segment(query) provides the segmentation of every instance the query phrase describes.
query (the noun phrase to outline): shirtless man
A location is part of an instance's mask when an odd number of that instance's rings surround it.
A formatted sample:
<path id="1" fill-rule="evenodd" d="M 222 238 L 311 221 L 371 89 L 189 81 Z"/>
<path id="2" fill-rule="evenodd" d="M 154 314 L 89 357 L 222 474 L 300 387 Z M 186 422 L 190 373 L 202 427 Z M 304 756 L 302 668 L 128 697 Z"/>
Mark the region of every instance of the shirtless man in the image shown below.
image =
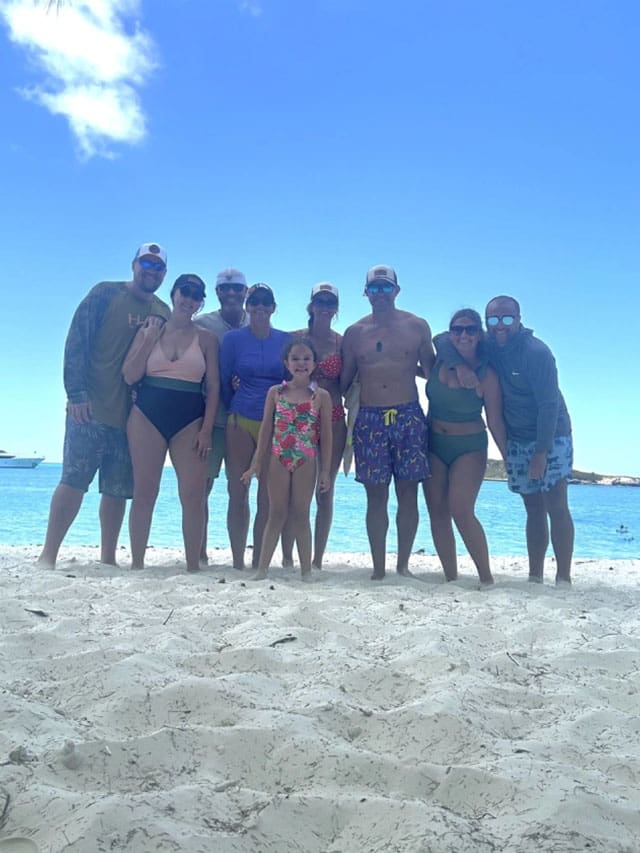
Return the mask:
<path id="1" fill-rule="evenodd" d="M 341 389 L 345 394 L 358 372 L 360 383 L 360 406 L 353 433 L 353 445 L 356 464 L 356 480 L 364 484 L 367 496 L 366 522 L 373 563 L 372 581 L 385 577 L 386 537 L 389 522 L 387 509 L 390 483 L 393 477 L 398 505 L 396 520 L 398 545 L 397 573 L 409 576 L 408 562 L 418 526 L 417 484 L 428 476 L 426 419 L 419 404 L 415 379 L 417 366 L 421 366 L 427 377 L 435 359 L 429 326 L 425 320 L 395 307 L 395 300 L 400 290 L 394 268 L 380 264 L 369 270 L 366 277 L 365 294 L 369 300 L 372 312 L 348 328 L 342 342 L 343 369 L 341 375 Z"/>

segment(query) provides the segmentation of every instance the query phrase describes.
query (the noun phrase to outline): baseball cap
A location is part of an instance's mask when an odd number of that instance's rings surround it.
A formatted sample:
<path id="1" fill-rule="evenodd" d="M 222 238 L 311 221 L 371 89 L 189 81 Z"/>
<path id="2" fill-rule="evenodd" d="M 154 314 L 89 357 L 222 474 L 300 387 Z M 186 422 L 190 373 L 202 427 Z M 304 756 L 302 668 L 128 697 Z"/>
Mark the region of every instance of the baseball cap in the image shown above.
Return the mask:
<path id="1" fill-rule="evenodd" d="M 267 284 L 263 283 L 256 283 L 249 288 L 247 294 L 246 301 L 250 302 L 253 296 L 258 296 L 256 295 L 262 294 L 270 296 L 271 302 L 275 305 L 275 298 L 272 290 Z"/>
<path id="2" fill-rule="evenodd" d="M 223 284 L 236 284 L 246 287 L 247 283 L 245 275 L 240 270 L 233 268 L 225 268 L 217 274 L 216 281 L 216 287 Z"/>
<path id="3" fill-rule="evenodd" d="M 134 261 L 141 257 L 148 255 L 156 256 L 166 264 L 167 262 L 167 255 L 166 250 L 156 243 L 150 242 L 142 244 L 138 249 L 134 257 Z"/>
<path id="4" fill-rule="evenodd" d="M 386 265 L 377 265 L 368 270 L 366 278 L 366 286 L 376 281 L 385 281 L 397 286 L 397 276 L 394 268 Z"/>
<path id="5" fill-rule="evenodd" d="M 312 301 L 316 295 L 323 293 L 327 293 L 335 297 L 336 300 L 339 300 L 339 293 L 337 287 L 329 282 L 322 282 L 313 286 L 311 292 L 311 299 Z"/>

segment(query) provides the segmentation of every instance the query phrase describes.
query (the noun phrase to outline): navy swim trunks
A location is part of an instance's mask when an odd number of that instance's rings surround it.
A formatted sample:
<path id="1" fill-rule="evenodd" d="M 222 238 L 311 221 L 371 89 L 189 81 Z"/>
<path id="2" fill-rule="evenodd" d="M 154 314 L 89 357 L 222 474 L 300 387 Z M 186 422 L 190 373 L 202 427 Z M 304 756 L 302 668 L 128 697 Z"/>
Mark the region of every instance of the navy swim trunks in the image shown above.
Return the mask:
<path id="1" fill-rule="evenodd" d="M 405 481 L 421 481 L 429 476 L 427 448 L 427 425 L 426 418 L 418 402 L 414 402 L 384 407 L 361 406 L 354 426 L 353 437 L 353 446 L 356 465 L 356 481 L 376 485 L 389 484 L 392 478 Z"/>

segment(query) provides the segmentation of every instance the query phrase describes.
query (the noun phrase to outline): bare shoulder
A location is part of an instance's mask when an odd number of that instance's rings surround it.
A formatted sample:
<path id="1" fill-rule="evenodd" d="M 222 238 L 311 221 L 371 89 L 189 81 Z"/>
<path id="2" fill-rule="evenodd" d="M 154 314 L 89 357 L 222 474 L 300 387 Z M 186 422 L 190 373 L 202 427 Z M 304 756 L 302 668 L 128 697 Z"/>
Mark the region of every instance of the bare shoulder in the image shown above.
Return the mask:
<path id="1" fill-rule="evenodd" d="M 400 323 L 405 324 L 409 327 L 419 330 L 426 330 L 430 333 L 430 328 L 428 322 L 423 318 L 413 313 L 398 309 L 397 312 L 397 319 Z"/>
<path id="2" fill-rule="evenodd" d="M 318 387 L 315 392 L 315 397 L 319 405 L 323 405 L 324 404 L 328 405 L 332 405 L 331 397 L 328 391 L 324 388 Z"/>
<path id="3" fill-rule="evenodd" d="M 349 326 L 344 333 L 343 339 L 347 339 L 350 337 L 355 337 L 372 325 L 372 319 L 371 315 L 367 315 Z"/>

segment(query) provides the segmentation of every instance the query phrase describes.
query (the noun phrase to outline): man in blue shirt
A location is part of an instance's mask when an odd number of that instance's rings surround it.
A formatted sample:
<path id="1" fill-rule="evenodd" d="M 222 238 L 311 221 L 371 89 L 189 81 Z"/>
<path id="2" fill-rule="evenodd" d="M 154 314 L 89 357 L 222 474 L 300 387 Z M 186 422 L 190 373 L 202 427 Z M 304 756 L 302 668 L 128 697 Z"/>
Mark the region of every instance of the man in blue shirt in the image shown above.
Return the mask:
<path id="1" fill-rule="evenodd" d="M 570 583 L 574 535 L 574 528 L 567 500 L 567 482 L 572 473 L 573 455 L 571 424 L 565 401 L 559 388 L 555 360 L 549 348 L 528 329 L 522 326 L 518 301 L 509 296 L 497 296 L 488 303 L 485 314 L 490 362 L 499 376 L 503 397 L 503 413 L 507 431 L 507 457 L 505 461 L 509 488 L 522 496 L 527 516 L 526 531 L 530 581 L 542 584 L 545 557 L 550 537 L 556 560 L 556 584 Z M 461 384 L 473 388 L 478 381 L 474 372 L 462 365 L 453 345 L 437 336 L 438 353 L 456 370 Z"/>

